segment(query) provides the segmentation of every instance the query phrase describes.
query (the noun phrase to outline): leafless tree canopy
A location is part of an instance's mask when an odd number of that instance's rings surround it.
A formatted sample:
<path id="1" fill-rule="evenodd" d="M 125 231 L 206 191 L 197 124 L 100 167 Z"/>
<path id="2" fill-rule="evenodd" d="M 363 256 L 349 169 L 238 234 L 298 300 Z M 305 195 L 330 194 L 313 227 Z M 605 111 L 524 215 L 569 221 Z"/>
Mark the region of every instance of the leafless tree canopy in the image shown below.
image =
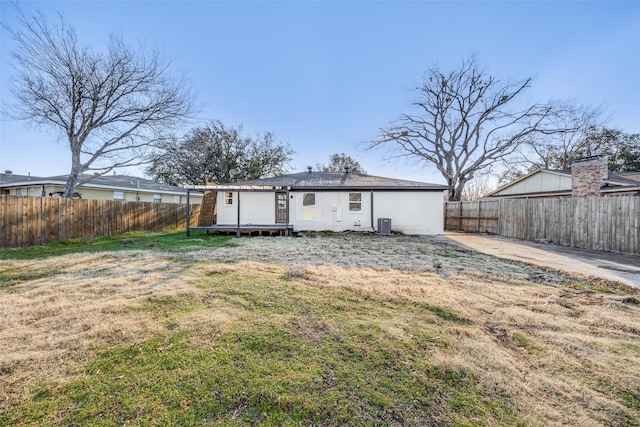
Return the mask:
<path id="1" fill-rule="evenodd" d="M 446 73 L 434 67 L 425 76 L 420 86 L 415 89 L 414 113 L 401 115 L 398 121 L 386 128 L 381 129 L 379 138 L 368 143 L 369 148 L 378 147 L 389 147 L 396 157 L 408 157 L 417 161 L 435 165 L 448 184 L 453 187 L 451 198 L 456 201 L 461 198 L 465 185 L 475 174 L 488 168 L 496 161 L 510 155 L 521 144 L 538 133 L 553 133 L 559 131 L 550 125 L 548 119 L 557 113 L 550 104 L 523 104 L 520 98 L 529 86 L 531 79 L 515 82 L 502 81 L 481 69 L 474 57 L 464 61 L 460 67 Z"/>
<path id="2" fill-rule="evenodd" d="M 540 143 L 530 148 L 528 153 L 533 155 L 522 156 L 521 163 L 545 169 L 568 170 L 578 158 L 606 154 L 609 158 L 609 169 L 615 171 L 640 171 L 640 134 L 629 134 L 616 129 L 611 129 L 588 124 L 577 133 L 569 133 Z"/>
<path id="3" fill-rule="evenodd" d="M 221 121 L 212 121 L 209 125 L 195 129 L 181 141 L 165 141 L 152 158 L 152 163 L 146 171 L 152 178 L 168 184 L 179 185 L 183 184 L 202 185 L 233 182 L 283 174 L 287 164 L 291 159 L 293 152 L 289 147 L 277 141 L 271 132 L 253 137 L 243 135 L 242 127 L 237 128 L 226 126 Z"/>
<path id="4" fill-rule="evenodd" d="M 601 125 L 601 110 L 597 108 L 568 106 L 558 126 L 567 129 L 565 132 L 542 136 L 531 140 L 521 146 L 515 154 L 504 160 L 502 170 L 498 176 L 498 185 L 502 186 L 539 169 L 562 170 L 569 170 L 574 162 L 578 159 L 595 155 L 607 155 L 609 160 L 608 168 L 613 171 L 624 172 L 640 171 L 640 134 L 630 134 L 617 129 L 608 128 Z"/>
<path id="5" fill-rule="evenodd" d="M 476 201 L 481 199 L 486 196 L 491 192 L 496 189 L 496 186 L 492 183 L 489 175 L 483 174 L 475 177 L 466 184 L 462 193 L 461 200 L 466 201 Z"/>
<path id="6" fill-rule="evenodd" d="M 519 158 L 515 155 L 512 160 L 525 165 L 530 169 L 532 164 L 543 169 L 569 169 L 576 158 L 578 153 L 583 150 L 588 139 L 587 134 L 593 129 L 599 126 L 602 114 L 601 108 L 575 106 L 566 104 L 559 107 L 564 113 L 554 118 L 554 125 L 558 128 L 566 131 L 544 135 L 538 135 L 528 140 L 526 144 L 521 147 Z"/>
<path id="7" fill-rule="evenodd" d="M 59 130 L 69 145 L 72 161 L 71 170 L 65 188 L 65 196 L 70 197 L 77 185 L 88 179 L 80 175 L 88 171 L 103 175 L 117 167 L 138 165 L 144 162 L 146 149 L 166 135 L 167 130 L 191 114 L 191 97 L 182 80 L 169 76 L 168 65 L 157 51 L 134 50 L 125 44 L 121 37 L 110 36 L 104 52 L 99 52 L 79 42 L 74 30 L 67 25 L 62 17 L 54 24 L 50 24 L 42 13 L 28 18 L 21 13 L 20 28 L 6 28 L 17 44 L 13 54 L 15 70 L 13 93 L 18 102 L 9 107 L 12 117 Z"/>

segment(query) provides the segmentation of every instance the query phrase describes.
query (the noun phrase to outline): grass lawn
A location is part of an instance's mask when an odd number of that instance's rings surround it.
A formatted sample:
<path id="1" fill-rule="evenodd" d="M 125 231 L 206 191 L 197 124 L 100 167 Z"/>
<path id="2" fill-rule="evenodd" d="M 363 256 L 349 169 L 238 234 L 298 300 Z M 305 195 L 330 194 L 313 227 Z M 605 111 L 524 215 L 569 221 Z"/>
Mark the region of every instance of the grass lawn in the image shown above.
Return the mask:
<path id="1" fill-rule="evenodd" d="M 178 252 L 215 247 L 226 244 L 232 244 L 232 238 L 224 236 L 205 235 L 186 237 L 184 230 L 169 232 L 132 232 L 118 235 L 90 238 L 69 239 L 45 245 L 14 249 L 0 249 L 0 260 L 6 260 L 35 259 L 71 253 L 84 252 L 96 252 L 130 250 L 153 250 Z"/>
<path id="2" fill-rule="evenodd" d="M 435 426 L 640 425 L 640 296 L 630 288 L 502 261 L 426 239 L 365 236 L 235 239 L 179 233 L 139 233 L 89 241 L 76 241 L 17 251 L 0 251 L 0 425 L 184 425 L 431 425 Z M 403 258 L 418 253 L 410 266 L 389 258 L 383 248 Z M 286 261 L 267 255 L 286 253 Z M 361 260 L 368 247 L 371 251 L 366 262 Z M 302 256 L 312 252 L 314 263 Z"/>

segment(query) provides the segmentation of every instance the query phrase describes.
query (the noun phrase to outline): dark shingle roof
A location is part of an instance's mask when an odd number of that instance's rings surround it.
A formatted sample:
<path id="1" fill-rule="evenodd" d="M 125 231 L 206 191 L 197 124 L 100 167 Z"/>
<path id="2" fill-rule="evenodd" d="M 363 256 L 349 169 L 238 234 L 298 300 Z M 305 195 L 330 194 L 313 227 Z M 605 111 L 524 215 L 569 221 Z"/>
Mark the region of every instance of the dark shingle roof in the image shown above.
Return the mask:
<path id="1" fill-rule="evenodd" d="M 298 173 L 266 178 L 226 184 L 234 186 L 266 186 L 281 187 L 285 186 L 289 187 L 293 190 L 338 190 L 361 189 L 408 190 L 448 190 L 450 187 L 443 185 L 421 182 L 373 176 L 369 175 L 351 172 L 303 172 Z"/>
<path id="2" fill-rule="evenodd" d="M 31 176 L 32 175 L 26 175 L 28 176 L 22 175 L 10 174 L 2 173 L 0 176 L 0 186 L 3 185 L 11 184 L 15 182 L 19 182 L 38 181 L 42 180 L 43 178 Z"/>
<path id="3" fill-rule="evenodd" d="M 640 172 L 609 172 L 609 180 L 618 181 L 624 184 L 635 185 L 640 184 Z"/>

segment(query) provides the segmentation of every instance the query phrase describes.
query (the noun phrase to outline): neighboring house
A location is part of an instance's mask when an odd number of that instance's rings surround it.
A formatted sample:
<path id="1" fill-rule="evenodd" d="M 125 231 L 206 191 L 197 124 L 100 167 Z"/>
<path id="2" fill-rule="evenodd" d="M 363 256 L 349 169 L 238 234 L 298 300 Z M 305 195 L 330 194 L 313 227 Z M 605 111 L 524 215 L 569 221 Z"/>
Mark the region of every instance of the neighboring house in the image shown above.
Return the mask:
<path id="1" fill-rule="evenodd" d="M 186 203 L 187 190 L 183 188 L 164 184 L 141 178 L 123 175 L 94 176 L 88 183 L 77 186 L 74 198 L 98 200 L 112 200 L 175 203 L 182 204 Z M 39 177 L 28 175 L 16 175 L 6 170 L 5 174 L 0 174 L 0 194 L 23 196 L 61 197 L 68 176 Z M 197 196 L 191 199 L 191 203 L 199 203 L 201 198 Z"/>
<path id="2" fill-rule="evenodd" d="M 392 231 L 406 234 L 433 235 L 443 233 L 444 223 L 443 212 L 444 194 L 450 187 L 442 185 L 372 176 L 358 173 L 342 172 L 312 172 L 305 172 L 210 187 L 207 190 L 217 192 L 215 224 L 195 228 L 236 230 L 244 229 L 277 228 L 316 231 L 354 231 L 358 230 L 378 231 L 379 220 Z"/>
<path id="3" fill-rule="evenodd" d="M 576 161 L 572 166 L 571 170 L 538 170 L 498 189 L 486 196 L 493 198 L 526 198 L 598 196 L 621 195 L 640 195 L 640 172 L 617 172 L 609 171 L 607 167 L 607 156 L 595 156 Z"/>

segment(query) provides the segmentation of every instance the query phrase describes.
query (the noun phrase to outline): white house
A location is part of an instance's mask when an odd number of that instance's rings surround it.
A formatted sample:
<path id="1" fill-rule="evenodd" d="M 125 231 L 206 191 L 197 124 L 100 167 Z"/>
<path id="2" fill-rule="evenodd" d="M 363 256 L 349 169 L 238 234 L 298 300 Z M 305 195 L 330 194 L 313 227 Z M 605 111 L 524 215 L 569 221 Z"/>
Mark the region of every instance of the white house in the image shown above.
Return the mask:
<path id="1" fill-rule="evenodd" d="M 445 191 L 449 190 L 448 186 L 344 172 L 318 172 L 309 170 L 305 172 L 211 187 L 207 189 L 216 193 L 214 224 L 199 225 L 201 229 L 225 230 L 256 230 L 337 231 L 387 231 L 389 224 L 391 231 L 405 234 L 426 235 L 442 234 L 444 228 L 443 209 Z M 385 230 L 379 230 L 379 221 L 382 226 Z"/>

